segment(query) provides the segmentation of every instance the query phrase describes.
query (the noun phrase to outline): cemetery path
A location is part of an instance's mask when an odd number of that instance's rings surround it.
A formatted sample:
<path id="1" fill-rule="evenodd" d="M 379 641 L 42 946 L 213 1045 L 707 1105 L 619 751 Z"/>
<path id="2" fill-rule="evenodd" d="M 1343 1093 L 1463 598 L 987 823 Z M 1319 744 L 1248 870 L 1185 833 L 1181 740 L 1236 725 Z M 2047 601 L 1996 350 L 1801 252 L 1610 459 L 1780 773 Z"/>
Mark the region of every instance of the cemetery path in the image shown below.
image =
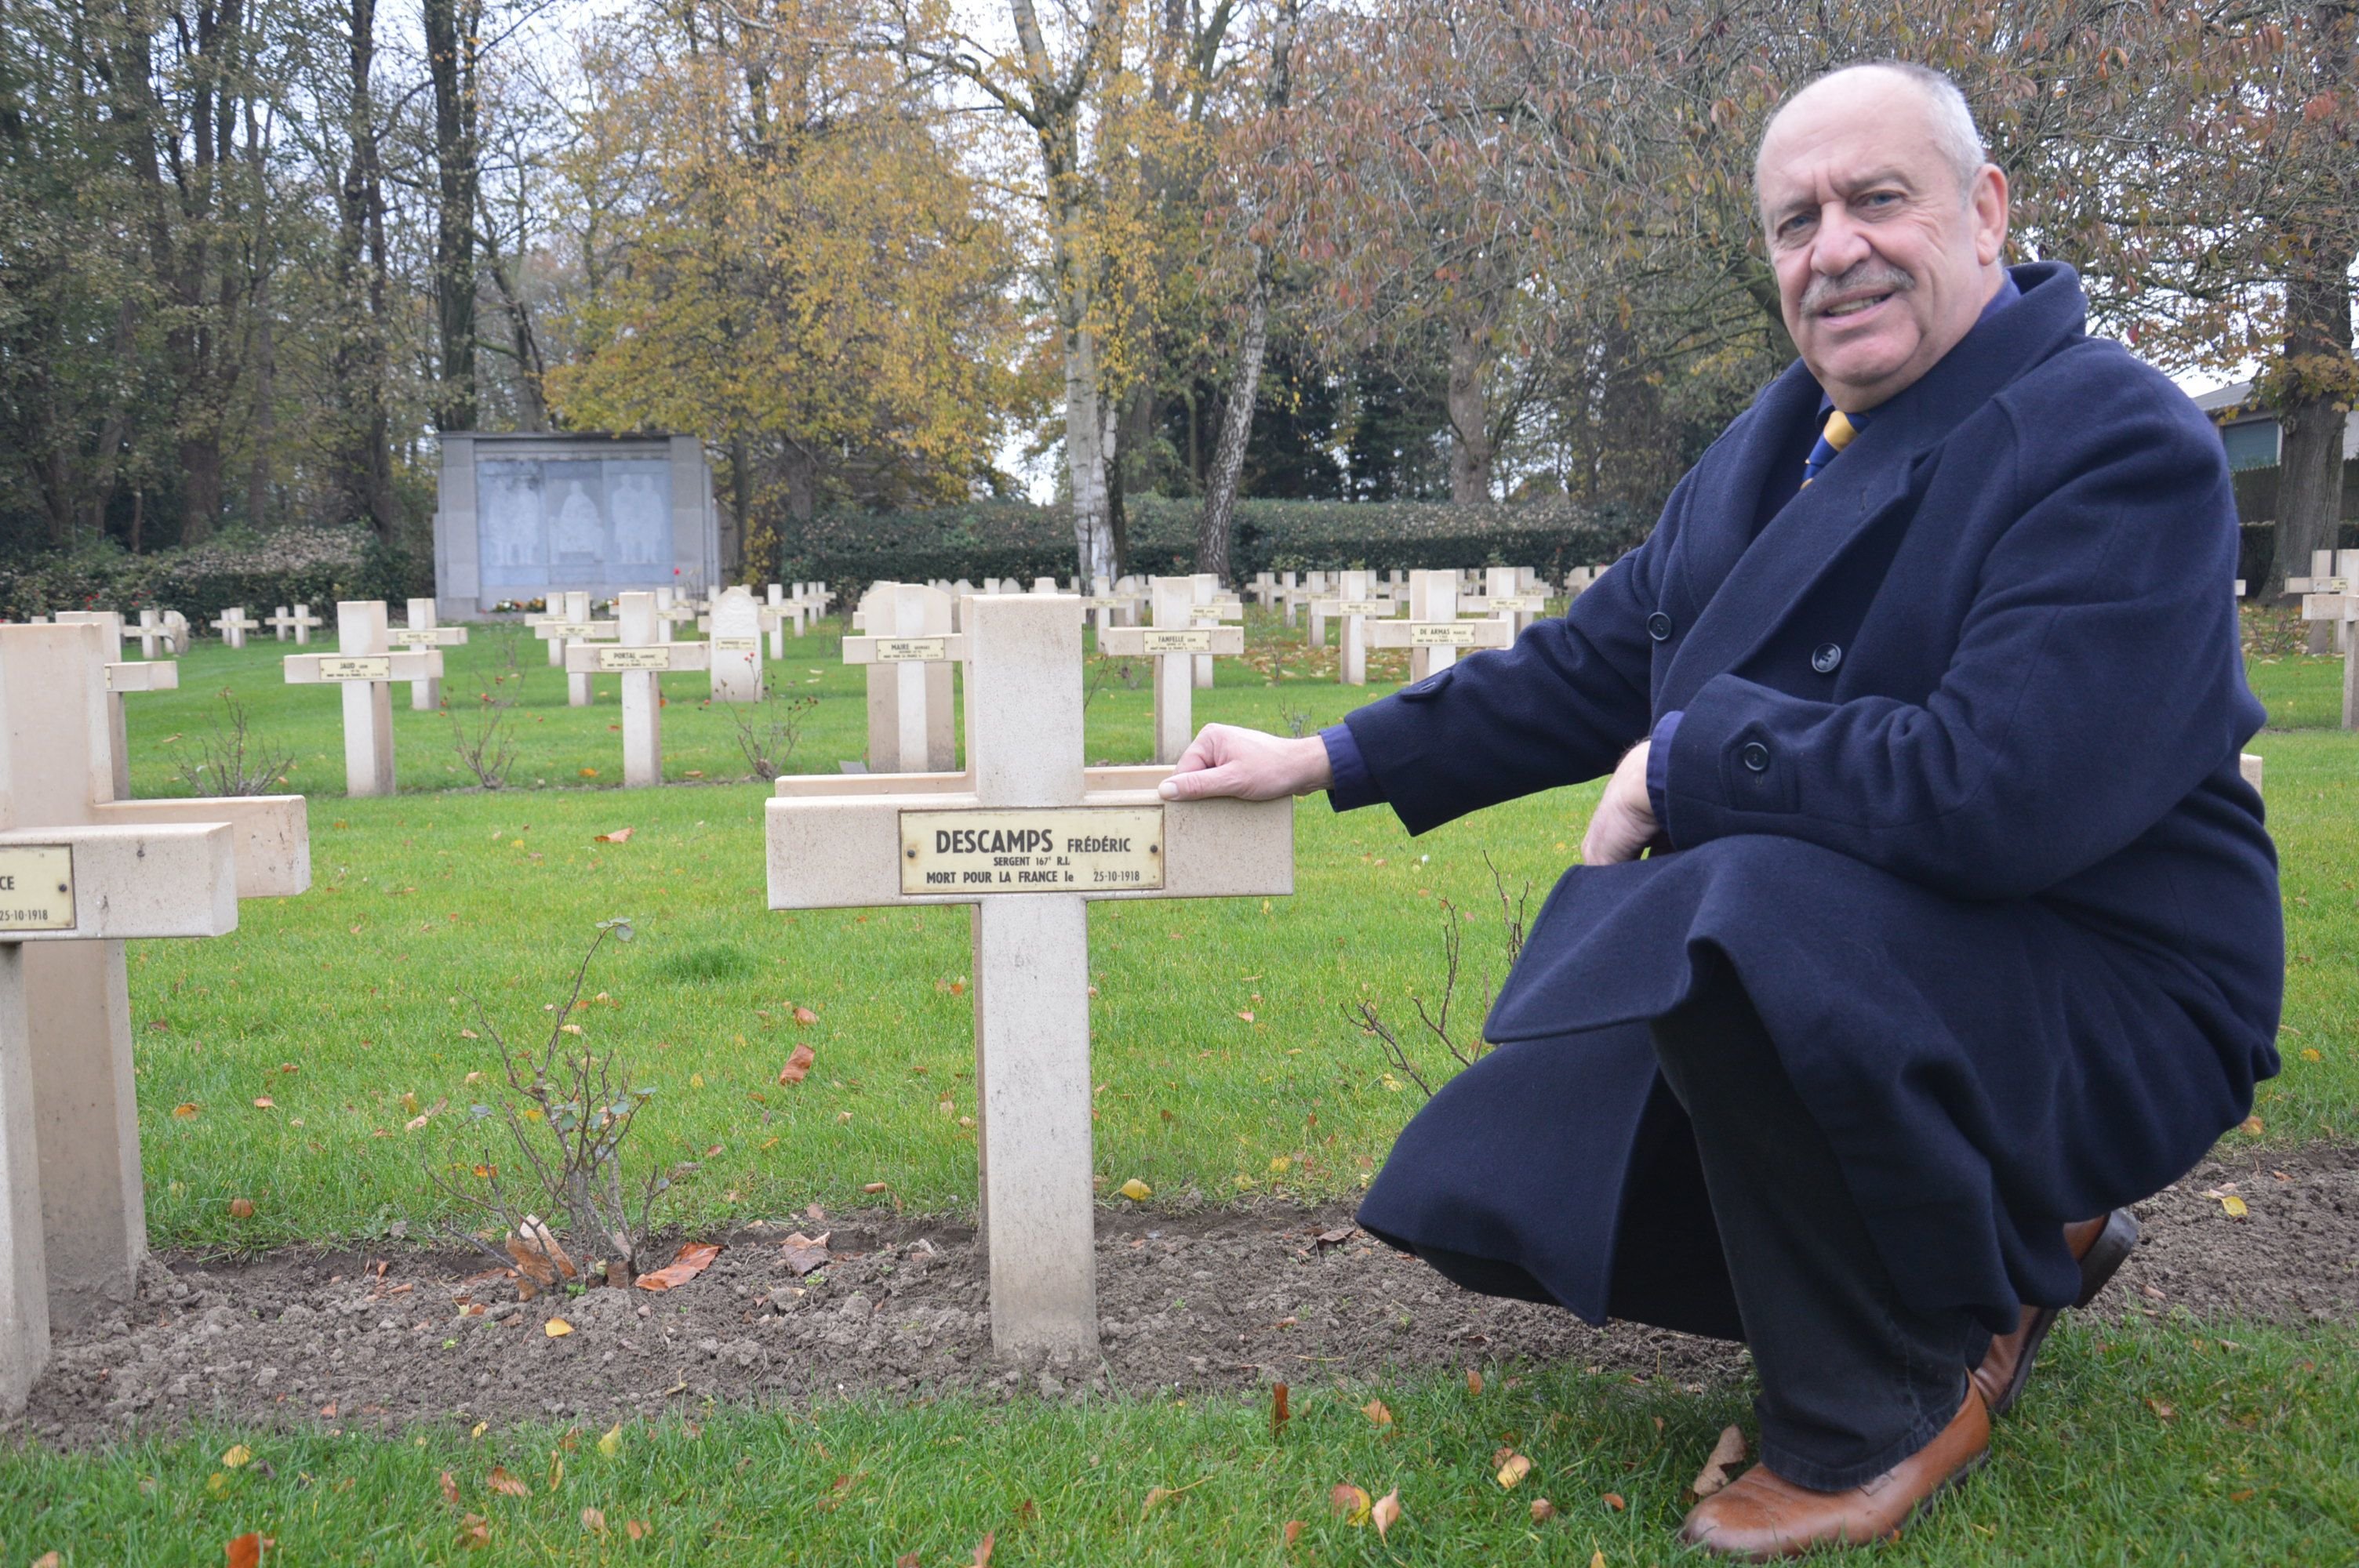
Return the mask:
<path id="1" fill-rule="evenodd" d="M 990 1355 L 984 1261 L 969 1227 L 953 1221 L 871 1214 L 742 1229 L 708 1271 L 673 1292 L 603 1290 L 517 1305 L 512 1289 L 455 1254 L 282 1252 L 239 1262 L 151 1260 L 133 1317 L 63 1337 L 17 1433 L 77 1448 L 203 1420 L 380 1431 L 434 1421 L 577 1420 L 600 1424 L 717 1401 L 788 1403 L 840 1392 L 907 1396 L 960 1389 L 988 1398 L 1062 1398 L 1287 1382 L 1299 1388 L 1518 1361 L 1567 1363 L 1698 1389 L 1744 1376 L 1737 1347 L 1624 1324 L 1595 1331 L 1557 1310 L 1469 1295 L 1352 1228 L 1348 1208 L 1269 1206 L 1171 1216 L 1143 1210 L 1101 1211 L 1098 1245 L 1102 1361 L 1012 1369 Z M 2093 1311 L 2102 1318 L 2174 1312 L 2299 1325 L 2359 1317 L 2359 1148 L 2317 1146 L 2225 1152 L 2141 1207 L 2144 1242 Z M 832 1228 L 830 1262 L 800 1281 L 781 1259 L 785 1235 Z M 572 1331 L 552 1338 L 545 1325 L 560 1313 Z M 459 1315 L 470 1292 L 487 1311 Z"/>

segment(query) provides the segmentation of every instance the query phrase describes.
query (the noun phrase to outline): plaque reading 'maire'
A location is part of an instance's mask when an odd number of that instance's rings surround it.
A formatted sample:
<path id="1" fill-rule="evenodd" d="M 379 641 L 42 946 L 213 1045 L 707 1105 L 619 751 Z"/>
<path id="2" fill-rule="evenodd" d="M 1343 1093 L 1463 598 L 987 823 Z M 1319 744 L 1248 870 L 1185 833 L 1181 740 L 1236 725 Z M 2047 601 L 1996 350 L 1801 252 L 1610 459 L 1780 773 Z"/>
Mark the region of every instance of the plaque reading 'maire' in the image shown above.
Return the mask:
<path id="1" fill-rule="evenodd" d="M 901 890 L 905 894 L 1153 890 L 1164 887 L 1161 807 L 1106 807 L 908 811 L 900 813 Z"/>
<path id="2" fill-rule="evenodd" d="M 0 932 L 71 930 L 76 925 L 71 848 L 62 845 L 0 848 Z"/>
<path id="3" fill-rule="evenodd" d="M 874 641 L 873 656 L 876 663 L 908 662 L 940 662 L 947 658 L 947 640 L 941 637 L 908 638 L 878 638 Z"/>

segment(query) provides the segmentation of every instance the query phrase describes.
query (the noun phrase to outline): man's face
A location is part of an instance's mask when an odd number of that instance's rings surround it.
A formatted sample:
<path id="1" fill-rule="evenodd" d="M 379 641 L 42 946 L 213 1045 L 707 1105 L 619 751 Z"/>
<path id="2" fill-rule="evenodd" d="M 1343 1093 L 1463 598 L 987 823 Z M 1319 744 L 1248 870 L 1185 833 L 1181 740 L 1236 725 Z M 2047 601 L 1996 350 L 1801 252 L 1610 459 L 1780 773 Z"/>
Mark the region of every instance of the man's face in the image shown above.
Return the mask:
<path id="1" fill-rule="evenodd" d="M 1762 145 L 1756 177 L 1771 259 L 1779 281 L 1783 318 L 1802 359 L 1839 407 L 1854 414 L 1875 407 L 1915 382 L 1971 330 L 1998 283 L 2007 221 L 2004 174 L 1986 164 L 1962 192 L 1954 167 L 1933 135 L 1931 107 L 1913 82 L 1886 70 L 1864 70 L 1828 79 L 1802 93 L 1780 114 Z"/>

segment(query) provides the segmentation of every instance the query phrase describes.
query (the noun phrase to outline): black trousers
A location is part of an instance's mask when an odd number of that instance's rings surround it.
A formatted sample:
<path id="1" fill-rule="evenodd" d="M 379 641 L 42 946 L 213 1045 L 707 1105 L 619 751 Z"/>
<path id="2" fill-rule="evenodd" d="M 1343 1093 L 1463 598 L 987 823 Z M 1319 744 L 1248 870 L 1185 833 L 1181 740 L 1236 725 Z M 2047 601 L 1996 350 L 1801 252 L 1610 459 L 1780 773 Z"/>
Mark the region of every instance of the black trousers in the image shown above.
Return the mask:
<path id="1" fill-rule="evenodd" d="M 1629 1189 L 1645 1212 L 1625 1211 L 1608 1304 L 1613 1315 L 1747 1343 L 1762 1390 L 1756 1401 L 1763 1460 L 1782 1478 L 1816 1490 L 1842 1490 L 1875 1477 L 1926 1444 L 1952 1420 L 1964 1398 L 1967 1370 L 1986 1350 L 1989 1334 L 1962 1311 L 1924 1314 L 1904 1303 L 1870 1237 L 1827 1139 L 1781 1066 L 1774 1044 L 1725 960 L 1703 957 L 1690 1000 L 1651 1026 L 1667 1089 L 1642 1124 Z M 1537 1301 L 1552 1299 L 1529 1273 L 1515 1265 L 1427 1249 L 1422 1257 L 1467 1289 Z"/>

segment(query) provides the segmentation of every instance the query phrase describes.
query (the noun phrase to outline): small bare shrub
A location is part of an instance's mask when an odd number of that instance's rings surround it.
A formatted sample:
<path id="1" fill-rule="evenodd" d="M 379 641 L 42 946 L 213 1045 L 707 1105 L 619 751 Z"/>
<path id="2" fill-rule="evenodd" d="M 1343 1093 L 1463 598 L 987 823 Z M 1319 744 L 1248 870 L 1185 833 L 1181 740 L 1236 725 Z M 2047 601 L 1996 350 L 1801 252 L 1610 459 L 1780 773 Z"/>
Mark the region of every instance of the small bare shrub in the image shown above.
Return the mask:
<path id="1" fill-rule="evenodd" d="M 208 734 L 197 742 L 192 759 L 187 752 L 175 756 L 175 769 L 192 795 L 222 796 L 267 795 L 282 786 L 295 762 L 291 752 L 281 753 L 251 733 L 244 709 L 227 687 L 219 694 L 227 712 L 226 727 L 219 717 L 212 720 Z"/>
<path id="2" fill-rule="evenodd" d="M 1430 1011 L 1423 997 L 1411 997 L 1423 1033 L 1431 1036 L 1461 1068 L 1470 1066 L 1491 1048 L 1479 1033 L 1496 992 L 1487 970 L 1482 975 L 1473 1008 L 1475 1024 L 1468 1031 L 1462 1021 L 1454 1031 L 1451 1017 L 1462 975 L 1464 915 L 1446 899 L 1441 901 L 1445 974 L 1438 1008 Z M 1376 1039 L 1388 1067 L 1406 1076 L 1430 1098 L 1434 1087 L 1399 1033 L 1383 1018 L 1377 1003 L 1363 999 L 1345 1007 L 1346 1017 L 1366 1035 Z M 1524 946 L 1528 883 L 1511 901 L 1499 872 L 1486 855 L 1500 908 L 1505 963 L 1501 974 L 1513 968 Z"/>
<path id="3" fill-rule="evenodd" d="M 516 669 L 513 639 L 508 644 L 509 670 L 483 681 L 477 702 L 452 707 L 446 698 L 444 708 L 452 721 L 454 744 L 461 762 L 487 791 L 503 787 L 516 760 L 516 741 L 507 723 L 515 700 L 513 683 L 520 686 L 521 675 Z"/>
<path id="4" fill-rule="evenodd" d="M 729 711 L 736 727 L 738 742 L 756 778 L 768 782 L 786 773 L 799 741 L 802 720 L 818 701 L 815 697 L 802 696 L 789 697 L 772 688 L 756 703 L 729 705 Z"/>
<path id="5" fill-rule="evenodd" d="M 446 1237 L 517 1271 L 523 1294 L 601 1274 L 608 1284 L 627 1284 L 642 1271 L 656 1202 L 678 1181 L 694 1173 L 697 1165 L 686 1162 L 649 1174 L 635 1192 L 625 1183 L 620 1154 L 639 1113 L 654 1096 L 654 1088 L 634 1085 L 620 1053 L 599 1054 L 570 1020 L 584 1004 L 581 995 L 589 968 L 607 936 L 627 943 L 634 933 L 627 918 L 602 921 L 544 1043 L 511 1049 L 478 1001 L 479 1027 L 499 1050 L 506 1090 L 495 1104 L 471 1107 L 473 1120 L 505 1129 L 506 1153 L 487 1147 L 475 1165 L 454 1164 L 447 1173 L 428 1162 L 429 1181 L 478 1225 L 489 1220 L 503 1242 L 495 1248 L 470 1223 L 440 1223 Z"/>

